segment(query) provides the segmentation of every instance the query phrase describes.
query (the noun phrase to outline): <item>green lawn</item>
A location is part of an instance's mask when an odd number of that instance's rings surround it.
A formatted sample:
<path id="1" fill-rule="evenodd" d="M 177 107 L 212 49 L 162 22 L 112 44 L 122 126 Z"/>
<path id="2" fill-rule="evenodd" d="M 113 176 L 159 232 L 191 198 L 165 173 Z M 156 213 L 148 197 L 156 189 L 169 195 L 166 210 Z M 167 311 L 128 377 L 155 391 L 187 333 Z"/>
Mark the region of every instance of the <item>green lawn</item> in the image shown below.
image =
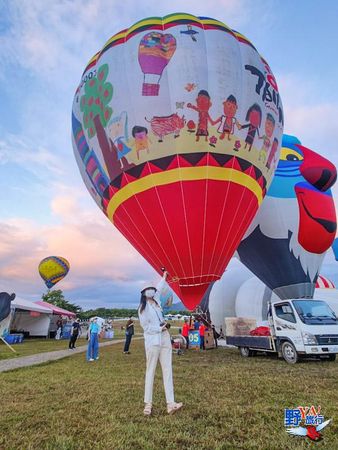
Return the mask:
<path id="1" fill-rule="evenodd" d="M 20 344 L 14 344 L 12 347 L 16 350 L 16 354 L 11 351 L 1 340 L 0 343 L 0 361 L 6 359 L 14 358 L 22 356 L 26 356 L 34 354 L 59 350 L 68 349 L 68 340 L 42 339 L 26 339 Z M 120 339 L 125 337 L 125 330 L 120 328 L 125 325 L 125 321 L 114 321 L 114 339 Z M 172 333 L 178 334 L 178 327 L 183 325 L 179 322 L 172 322 Z M 142 330 L 138 322 L 135 322 L 135 333 L 141 336 Z M 77 339 L 77 346 L 86 345 L 87 343 L 85 337 Z M 110 341 L 109 340 L 101 339 L 100 342 Z"/>
<path id="2" fill-rule="evenodd" d="M 20 344 L 16 344 L 11 346 L 18 352 L 15 354 L 2 342 L 0 340 L 0 361 L 6 359 L 30 355 L 45 352 L 67 349 L 68 347 L 68 340 L 42 339 L 26 339 Z M 84 339 L 78 339 L 77 344 L 78 346 L 85 345 L 87 341 Z"/>
<path id="3" fill-rule="evenodd" d="M 1 405 L 0 426 L 0 450 L 34 450 L 143 449 L 151 450 L 168 449 L 302 449 L 313 448 L 338 449 L 338 363 L 312 361 L 290 366 L 283 361 L 269 357 L 241 358 L 236 350 L 221 349 L 202 352 L 192 350 L 181 356 L 173 355 L 176 397 L 186 405 L 175 417 L 166 415 L 163 390 L 159 371 L 155 383 L 154 416 L 149 418 L 143 417 L 143 385 L 145 360 L 142 341 L 134 341 L 131 347 L 131 355 L 122 355 L 122 343 L 102 349 L 98 362 L 91 363 L 85 362 L 85 355 L 81 354 L 52 363 L 0 374 Z M 325 418 L 333 418 L 333 423 L 325 429 L 323 442 L 313 443 L 306 439 L 289 436 L 285 431 L 283 422 L 284 408 L 320 404 Z"/>

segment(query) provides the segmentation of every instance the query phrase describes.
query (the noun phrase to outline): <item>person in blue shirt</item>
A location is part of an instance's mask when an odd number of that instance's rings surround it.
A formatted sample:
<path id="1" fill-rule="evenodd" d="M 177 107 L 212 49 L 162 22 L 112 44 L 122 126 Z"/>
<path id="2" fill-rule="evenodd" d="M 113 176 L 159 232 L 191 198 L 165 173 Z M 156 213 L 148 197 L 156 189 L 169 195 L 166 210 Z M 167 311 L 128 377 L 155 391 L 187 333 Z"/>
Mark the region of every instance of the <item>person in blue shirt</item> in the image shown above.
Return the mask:
<path id="1" fill-rule="evenodd" d="M 97 318 L 93 318 L 90 324 L 88 332 L 88 339 L 87 360 L 89 361 L 99 360 L 98 352 L 99 350 L 98 337 L 100 330 L 100 328 L 97 322 Z"/>

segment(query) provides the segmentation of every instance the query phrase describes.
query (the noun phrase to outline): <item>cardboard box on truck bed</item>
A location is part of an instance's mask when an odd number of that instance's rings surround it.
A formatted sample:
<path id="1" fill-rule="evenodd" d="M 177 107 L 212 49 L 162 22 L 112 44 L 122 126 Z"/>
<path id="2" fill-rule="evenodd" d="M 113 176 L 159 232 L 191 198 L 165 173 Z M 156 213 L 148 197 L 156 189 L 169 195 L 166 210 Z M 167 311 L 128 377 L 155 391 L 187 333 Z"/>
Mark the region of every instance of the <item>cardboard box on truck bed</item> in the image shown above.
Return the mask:
<path id="1" fill-rule="evenodd" d="M 228 336 L 245 336 L 250 335 L 250 331 L 256 328 L 257 324 L 256 320 L 255 319 L 243 318 L 232 317 L 228 318 L 225 318 L 225 335 Z"/>

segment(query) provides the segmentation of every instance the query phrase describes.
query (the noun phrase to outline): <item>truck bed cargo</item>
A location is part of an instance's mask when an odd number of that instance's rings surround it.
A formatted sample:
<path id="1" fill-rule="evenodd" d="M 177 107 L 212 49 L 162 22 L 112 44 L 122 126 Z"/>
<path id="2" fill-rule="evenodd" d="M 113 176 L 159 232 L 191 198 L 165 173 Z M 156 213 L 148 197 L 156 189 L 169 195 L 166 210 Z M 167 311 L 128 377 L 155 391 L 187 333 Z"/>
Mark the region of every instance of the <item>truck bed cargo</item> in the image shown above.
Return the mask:
<path id="1" fill-rule="evenodd" d="M 249 336 L 227 336 L 226 339 L 227 344 L 239 347 L 247 347 L 255 349 L 264 350 L 264 349 L 269 350 L 273 349 L 271 337 L 265 336 L 253 336 L 247 335 Z"/>

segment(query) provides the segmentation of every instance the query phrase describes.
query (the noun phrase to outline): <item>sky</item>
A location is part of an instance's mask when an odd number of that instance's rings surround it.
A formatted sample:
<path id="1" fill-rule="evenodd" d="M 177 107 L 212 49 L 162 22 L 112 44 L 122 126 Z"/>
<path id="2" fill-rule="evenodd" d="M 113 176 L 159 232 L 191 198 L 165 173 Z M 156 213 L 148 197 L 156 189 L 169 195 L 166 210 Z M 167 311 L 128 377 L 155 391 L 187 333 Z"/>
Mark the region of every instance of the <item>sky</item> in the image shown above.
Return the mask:
<path id="1" fill-rule="evenodd" d="M 73 155 L 71 139 L 71 110 L 74 93 L 87 62 L 112 35 L 145 17 L 164 15 L 179 11 L 217 18 L 248 37 L 269 63 L 277 80 L 284 107 L 285 121 L 284 132 L 298 136 L 304 145 L 317 151 L 338 165 L 337 139 L 338 113 L 338 59 L 336 53 L 338 46 L 338 2 L 310 0 L 194 0 L 160 2 L 153 0 L 16 0 L 0 0 L 0 284 L 0 291 L 16 292 L 18 296 L 37 301 L 46 289 L 36 269 L 40 260 L 49 255 L 65 256 L 71 263 L 71 272 L 59 285 L 67 299 L 85 308 L 104 306 L 109 307 L 135 306 L 139 302 L 139 289 L 157 277 L 154 271 L 118 232 L 94 203 L 84 185 Z M 338 282 L 338 275 L 332 252 L 328 251 L 321 273 Z M 334 186 L 333 193 L 337 204 L 338 188 Z"/>

